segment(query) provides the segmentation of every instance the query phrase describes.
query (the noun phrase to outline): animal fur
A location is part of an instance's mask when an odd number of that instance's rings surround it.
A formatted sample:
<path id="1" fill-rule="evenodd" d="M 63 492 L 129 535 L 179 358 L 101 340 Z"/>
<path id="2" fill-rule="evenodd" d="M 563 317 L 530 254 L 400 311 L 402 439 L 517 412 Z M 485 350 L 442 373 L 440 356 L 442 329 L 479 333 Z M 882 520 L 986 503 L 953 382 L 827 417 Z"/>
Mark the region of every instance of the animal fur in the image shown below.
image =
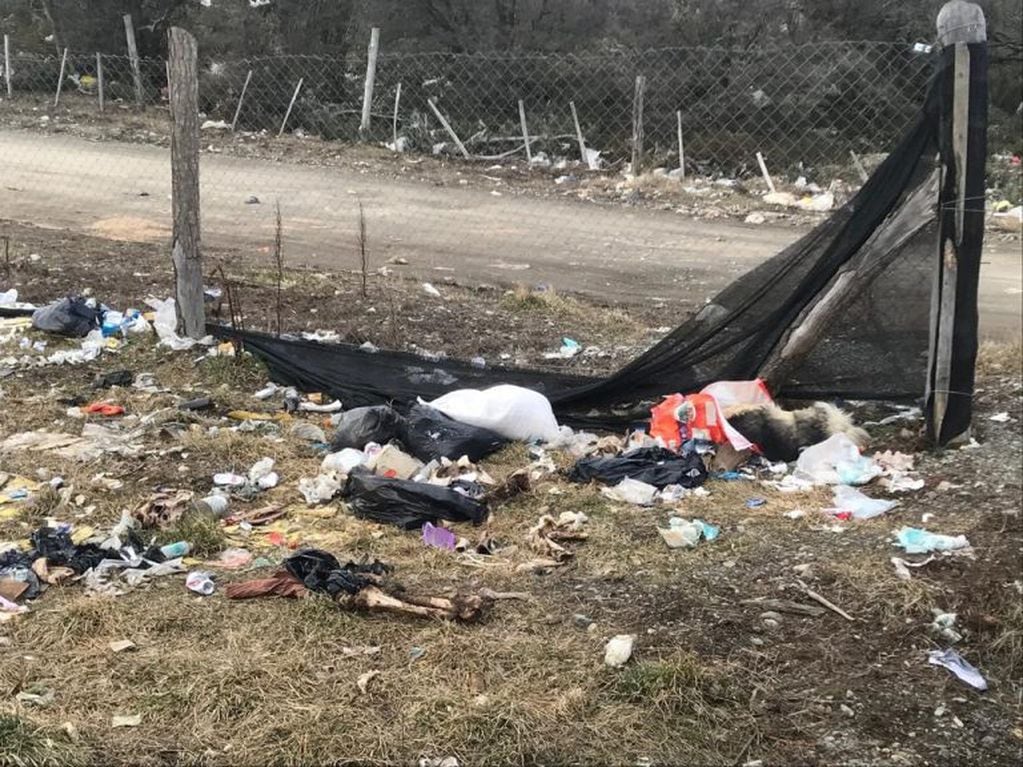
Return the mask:
<path id="1" fill-rule="evenodd" d="M 724 414 L 730 425 L 750 441 L 758 446 L 765 458 L 774 461 L 792 461 L 797 459 L 801 449 L 820 442 L 836 434 L 845 434 L 863 450 L 869 443 L 869 436 L 863 429 L 856 427 L 847 413 L 830 404 L 819 402 L 805 408 L 789 411 L 775 405 L 736 406 L 725 409 Z"/>

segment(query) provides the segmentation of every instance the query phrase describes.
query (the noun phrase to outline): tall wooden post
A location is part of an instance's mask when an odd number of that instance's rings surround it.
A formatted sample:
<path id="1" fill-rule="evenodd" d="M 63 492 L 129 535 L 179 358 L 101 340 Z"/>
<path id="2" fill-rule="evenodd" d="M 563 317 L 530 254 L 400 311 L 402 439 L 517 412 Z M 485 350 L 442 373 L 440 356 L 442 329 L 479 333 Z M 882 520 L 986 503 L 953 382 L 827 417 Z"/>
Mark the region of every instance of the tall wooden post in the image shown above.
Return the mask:
<path id="1" fill-rule="evenodd" d="M 632 166 L 632 172 L 634 176 L 639 176 L 641 172 L 644 139 L 643 108 L 646 81 L 644 75 L 636 75 L 633 108 Z"/>
<path id="2" fill-rule="evenodd" d="M 59 102 L 66 70 L 68 55 L 68 49 L 64 48 L 62 56 L 59 75 L 55 93 L 54 106 L 55 108 L 59 106 Z"/>
<path id="3" fill-rule="evenodd" d="M 371 36 L 367 56 L 367 63 L 364 87 L 364 93 L 360 126 L 360 135 L 366 134 L 370 130 L 372 101 L 375 81 L 375 76 L 379 44 L 379 28 L 373 27 L 371 31 Z"/>
<path id="4" fill-rule="evenodd" d="M 104 111 L 105 105 L 104 76 L 102 58 L 102 54 L 96 52 L 96 74 L 97 82 L 98 108 L 100 112 Z"/>
<path id="5" fill-rule="evenodd" d="M 949 69 L 942 87 L 939 145 L 942 149 L 942 173 L 938 202 L 938 235 L 931 305 L 931 325 L 926 404 L 928 437 L 938 446 L 969 439 L 977 346 L 978 309 L 977 304 L 980 258 L 983 243 L 987 115 L 987 70 L 986 23 L 981 6 L 961 0 L 946 3 L 937 16 L 938 42 Z"/>
<path id="6" fill-rule="evenodd" d="M 199 130 L 197 45 L 194 37 L 184 29 L 174 27 L 169 31 L 170 105 L 172 124 L 171 148 L 173 228 L 172 255 L 176 276 L 176 292 L 179 332 L 197 340 L 205 335 L 205 320 L 200 241 Z"/>
<path id="7" fill-rule="evenodd" d="M 9 35 L 3 34 L 4 52 L 4 73 L 7 97 L 9 99 L 13 98 L 12 82 Z"/>
<path id="8" fill-rule="evenodd" d="M 140 108 L 144 106 L 144 93 L 134 27 L 131 14 L 125 14 L 123 17 L 128 51 L 134 84 L 136 105 Z"/>
<path id="9" fill-rule="evenodd" d="M 233 118 L 231 125 L 232 132 L 235 131 L 246 94 L 248 88 L 252 78 L 253 70 L 249 69 L 240 94 L 238 103 Z"/>

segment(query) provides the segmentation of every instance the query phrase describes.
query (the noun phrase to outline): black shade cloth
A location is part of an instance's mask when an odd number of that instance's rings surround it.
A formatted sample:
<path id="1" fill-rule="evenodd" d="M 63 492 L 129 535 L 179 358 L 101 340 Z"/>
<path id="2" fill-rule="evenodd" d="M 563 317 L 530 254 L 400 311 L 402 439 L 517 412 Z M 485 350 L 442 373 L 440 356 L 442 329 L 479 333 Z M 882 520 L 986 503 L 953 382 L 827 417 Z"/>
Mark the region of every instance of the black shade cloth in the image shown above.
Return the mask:
<path id="1" fill-rule="evenodd" d="M 419 397 L 428 400 L 458 388 L 482 388 L 501 383 L 522 385 L 547 395 L 561 421 L 575 426 L 615 428 L 648 415 L 648 406 L 666 393 L 695 391 L 714 381 L 754 379 L 793 329 L 825 297 L 845 270 L 864 263 L 871 267 L 857 276 L 853 298 L 844 300 L 841 313 L 822 328 L 811 351 L 769 384 L 776 396 L 792 398 L 922 399 L 927 382 L 930 307 L 936 238 L 935 203 L 937 171 L 942 168 L 949 188 L 948 152 L 939 153 L 939 136 L 948 132 L 953 50 L 948 48 L 936 56 L 936 71 L 924 103 L 903 138 L 851 200 L 793 245 L 730 284 L 704 308 L 647 351 L 609 377 L 590 378 L 530 370 L 496 367 L 480 369 L 459 361 L 431 361 L 403 352 L 368 353 L 350 344 L 328 345 L 212 326 L 210 331 L 223 338 L 236 338 L 266 362 L 275 380 L 309 390 L 325 391 L 341 399 L 347 407 L 388 403 L 407 408 Z M 959 394 L 949 401 L 948 421 L 968 424 L 976 337 L 976 290 L 983 213 L 971 218 L 960 253 L 956 343 L 967 350 L 957 358 L 952 381 Z M 985 78 L 986 45 L 972 45 L 975 79 Z M 982 140 L 970 142 L 970 167 L 983 169 L 986 151 Z M 971 117 L 971 131 L 982 131 L 985 116 L 979 105 Z M 972 178 L 970 192 L 980 195 L 974 205 L 983 208 L 983 179 Z"/>

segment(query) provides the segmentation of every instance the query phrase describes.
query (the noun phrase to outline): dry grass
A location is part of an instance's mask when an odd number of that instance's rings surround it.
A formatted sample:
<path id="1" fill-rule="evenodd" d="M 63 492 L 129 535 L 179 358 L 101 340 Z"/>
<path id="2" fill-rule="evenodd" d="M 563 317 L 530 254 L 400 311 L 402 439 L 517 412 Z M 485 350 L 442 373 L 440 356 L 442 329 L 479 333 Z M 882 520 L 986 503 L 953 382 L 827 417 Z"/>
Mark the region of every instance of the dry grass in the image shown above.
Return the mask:
<path id="1" fill-rule="evenodd" d="M 249 395 L 264 382 L 264 371 L 248 358 L 203 361 L 140 344 L 88 368 L 52 371 L 4 380 L 5 397 L 19 406 L 0 409 L 0 431 L 81 429 L 55 399 L 80 391 L 96 371 L 122 368 L 151 371 L 170 392 L 154 395 L 126 389 L 106 393 L 141 414 L 195 392 L 211 392 L 219 408 L 212 414 L 174 414 L 181 427 L 149 436 L 144 454 L 81 466 L 44 453 L 4 455 L 4 471 L 59 474 L 73 490 L 68 504 L 45 492 L 21 517 L 0 523 L 0 540 L 22 539 L 43 516 L 103 529 L 159 486 L 207 492 L 214 471 L 244 472 L 262 456 L 274 457 L 283 482 L 240 510 L 280 502 L 289 514 L 270 527 L 295 544 L 322 547 L 342 557 L 381 559 L 397 566 L 393 579 L 414 592 L 446 594 L 483 587 L 528 593 L 528 601 L 499 601 L 477 625 L 453 625 L 343 612 L 327 599 L 228 601 L 219 594 L 199 599 L 172 576 L 118 598 L 88 597 L 77 584 L 49 590 L 25 617 L 0 625 L 0 691 L 0 764 L 316 764 L 325 763 L 410 764 L 420 757 L 456 756 L 464 764 L 690 764 L 738 764 L 757 757 L 785 763 L 806 758 L 825 734 L 838 728 L 861 741 L 890 743 L 919 724 L 905 702 L 944 700 L 963 691 L 923 659 L 931 607 L 951 608 L 974 593 L 1000 589 L 982 608 L 999 620 L 978 642 L 985 673 L 1009 681 L 1023 654 L 1023 612 L 995 568 L 976 583 L 962 579 L 967 565 L 934 563 L 906 583 L 895 578 L 888 534 L 943 502 L 943 516 L 929 526 L 944 532 L 966 532 L 986 552 L 1004 538 L 1007 558 L 1018 531 L 999 532 L 985 512 L 926 496 L 883 519 L 845 525 L 840 535 L 820 510 L 830 505 L 830 491 L 785 495 L 756 482 L 711 480 L 709 497 L 685 499 L 674 508 L 637 508 L 607 500 L 592 486 L 573 485 L 554 474 L 496 510 L 484 528 L 455 527 L 472 541 L 487 532 L 510 549 L 491 557 L 469 557 L 424 547 L 416 534 L 355 519 L 336 503 L 332 517 L 310 516 L 294 489 L 299 477 L 315 475 L 322 456 L 289 435 L 287 425 L 268 433 L 232 431 L 220 414 L 231 408 L 268 409 Z M 516 567 L 532 558 L 525 535 L 540 514 L 579 510 L 588 516 L 588 540 L 570 544 L 575 557 L 547 574 L 521 574 Z M 226 531 L 186 519 L 163 539 L 189 538 L 202 558 L 237 544 L 278 563 L 291 549 L 271 544 L 264 531 Z M 830 611 L 819 617 L 783 616 L 778 628 L 766 629 L 753 598 L 808 600 L 797 588 L 800 579 L 856 617 L 852 625 Z M 656 531 L 672 513 L 720 525 L 721 538 L 689 550 L 668 550 Z M 637 635 L 634 657 L 623 669 L 603 666 L 603 644 L 619 632 Z M 498 480 L 529 462 L 525 446 L 514 444 L 487 460 L 484 467 Z M 983 714 L 1001 723 L 1011 709 L 1012 686 L 1005 680 L 988 697 Z M 18 690 L 52 690 L 55 700 L 45 709 L 15 700 Z M 836 711 L 849 689 L 863 702 L 862 720 Z M 121 491 L 103 491 L 90 482 L 100 470 L 127 482 Z M 141 714 L 138 728 L 110 728 L 112 715 Z M 218 573 L 218 585 L 264 573 Z M 114 654 L 108 643 L 126 638 L 138 649 Z M 379 671 L 362 694 L 355 682 L 368 671 Z M 566 311 L 558 298 L 544 298 L 541 310 Z M 796 507 L 808 513 L 795 521 L 784 514 Z M 751 510 L 745 502 L 756 496 L 768 502 Z M 376 654 L 352 654 L 361 647 L 380 647 Z M 963 482 L 950 468 L 940 476 Z M 61 728 L 70 721 L 77 740 Z"/>

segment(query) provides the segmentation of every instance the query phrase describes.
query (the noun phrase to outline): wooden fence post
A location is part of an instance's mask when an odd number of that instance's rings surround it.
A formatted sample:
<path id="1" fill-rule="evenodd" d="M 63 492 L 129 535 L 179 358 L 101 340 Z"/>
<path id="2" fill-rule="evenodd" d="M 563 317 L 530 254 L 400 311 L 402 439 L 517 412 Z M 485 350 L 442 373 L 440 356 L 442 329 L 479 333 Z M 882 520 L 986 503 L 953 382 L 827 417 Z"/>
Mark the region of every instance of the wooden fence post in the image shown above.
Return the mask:
<path id="1" fill-rule="evenodd" d="M 428 98 L 427 102 L 431 109 L 455 144 L 465 159 L 470 159 L 470 155 L 464 145 L 455 132 L 452 127 L 444 116 L 439 110 L 432 98 Z"/>
<path id="2" fill-rule="evenodd" d="M 373 26 L 368 48 L 361 121 L 359 131 L 362 136 L 370 130 L 372 100 L 373 96 L 379 41 L 379 28 Z"/>
<path id="3" fill-rule="evenodd" d="M 231 128 L 232 132 L 235 131 L 247 90 L 251 81 L 253 72 L 250 68 L 247 73 L 247 74 L 232 121 Z"/>
<path id="4" fill-rule="evenodd" d="M 54 103 L 55 108 L 59 106 L 59 101 L 62 89 L 62 86 L 65 75 L 68 56 L 68 49 L 64 48 L 61 61 L 60 71 L 57 84 Z"/>
<path id="5" fill-rule="evenodd" d="M 582 162 L 589 169 L 588 154 L 584 138 L 581 129 L 576 108 L 574 101 L 570 101 L 570 107 Z"/>
<path id="6" fill-rule="evenodd" d="M 8 34 L 4 34 L 3 38 L 4 46 L 4 72 L 7 96 L 8 99 L 12 99 L 13 95 L 11 75 L 10 43 Z"/>
<path id="7" fill-rule="evenodd" d="M 532 155 L 525 110 L 523 100 L 519 99 L 518 102 L 518 107 L 525 151 L 528 164 L 531 166 L 532 162 Z"/>
<path id="8" fill-rule="evenodd" d="M 197 45 L 194 37 L 184 29 L 174 27 L 169 32 L 169 64 L 172 71 L 169 98 L 172 123 L 171 149 L 173 226 L 172 255 L 176 277 L 176 292 L 179 332 L 196 340 L 206 335 L 200 235 L 199 141 Z"/>
<path id="9" fill-rule="evenodd" d="M 987 114 L 986 55 L 974 56 L 969 46 L 986 42 L 986 23 L 982 8 L 975 3 L 953 0 L 943 6 L 937 17 L 938 45 L 945 50 L 952 48 L 953 68 L 950 104 L 943 105 L 941 115 L 950 115 L 950 125 L 942 121 L 939 140 L 951 148 L 952 162 L 944 167 L 938 198 L 938 240 L 934 265 L 931 306 L 931 325 L 925 414 L 929 438 L 938 446 L 969 439 L 977 346 L 977 298 L 979 265 L 983 242 Z"/>
<path id="10" fill-rule="evenodd" d="M 123 17 L 128 51 L 134 84 L 136 104 L 140 109 L 144 104 L 144 93 L 134 27 L 131 13 L 123 15 Z"/>
<path id="11" fill-rule="evenodd" d="M 278 133 L 278 138 L 280 138 L 284 133 L 291 114 L 300 92 L 305 78 L 300 78 L 297 84 Z"/>
<path id="12" fill-rule="evenodd" d="M 633 107 L 632 165 L 632 172 L 634 176 L 639 176 L 642 169 L 643 146 L 644 140 L 643 110 L 644 106 L 644 96 L 646 80 L 644 75 L 636 75 Z"/>
<path id="13" fill-rule="evenodd" d="M 399 81 L 396 87 L 392 125 L 392 138 L 394 151 L 398 151 L 398 127 L 399 109 L 402 87 L 402 83 Z"/>
<path id="14" fill-rule="evenodd" d="M 98 104 L 99 111 L 103 113 L 105 106 L 104 75 L 103 71 L 102 56 L 98 51 L 96 54 L 96 72 L 97 82 Z"/>
<path id="15" fill-rule="evenodd" d="M 676 114 L 677 118 L 677 135 L 678 145 L 679 163 L 680 177 L 682 182 L 685 182 L 685 160 L 682 123 L 682 113 L 679 109 Z"/>

